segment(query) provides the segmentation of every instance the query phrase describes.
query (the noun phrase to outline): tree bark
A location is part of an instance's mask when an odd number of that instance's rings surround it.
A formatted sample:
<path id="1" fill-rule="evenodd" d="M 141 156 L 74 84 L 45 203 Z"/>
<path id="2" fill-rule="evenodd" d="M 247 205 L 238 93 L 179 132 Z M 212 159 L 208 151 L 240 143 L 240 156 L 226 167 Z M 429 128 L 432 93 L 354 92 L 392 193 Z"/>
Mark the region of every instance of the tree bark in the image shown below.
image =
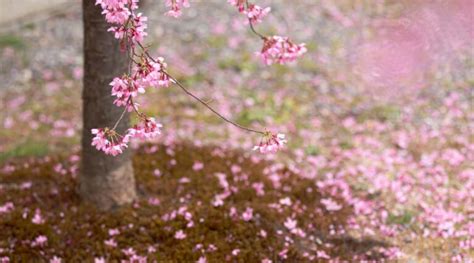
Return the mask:
<path id="1" fill-rule="evenodd" d="M 114 77 L 120 76 L 127 71 L 128 61 L 126 54 L 120 52 L 119 43 L 108 30 L 109 26 L 102 15 L 100 6 L 96 6 L 94 0 L 83 0 L 84 44 L 84 84 L 82 97 L 83 103 L 82 158 L 79 191 L 83 200 L 95 204 L 100 210 L 109 210 L 115 207 L 129 203 L 136 199 L 136 190 L 130 151 L 126 150 L 123 154 L 115 157 L 109 156 L 91 146 L 92 139 L 91 128 L 112 127 L 124 109 L 113 105 L 110 83 Z M 118 126 L 117 131 L 123 135 L 129 124 L 129 118 L 128 113 Z"/>

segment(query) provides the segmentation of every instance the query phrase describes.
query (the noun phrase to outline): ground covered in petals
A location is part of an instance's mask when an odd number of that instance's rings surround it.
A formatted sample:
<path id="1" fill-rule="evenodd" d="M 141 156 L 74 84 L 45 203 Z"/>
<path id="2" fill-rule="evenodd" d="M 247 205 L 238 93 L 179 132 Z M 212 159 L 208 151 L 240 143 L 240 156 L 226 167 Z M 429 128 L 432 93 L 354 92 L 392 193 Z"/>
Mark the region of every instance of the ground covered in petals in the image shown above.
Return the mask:
<path id="1" fill-rule="evenodd" d="M 163 124 L 162 133 L 152 146 L 131 142 L 141 197 L 134 207 L 120 209 L 111 214 L 102 214 L 80 204 L 75 193 L 81 125 L 82 33 L 79 1 L 59 15 L 0 33 L 0 258 L 16 260 L 31 258 L 48 260 L 82 258 L 127 259 L 144 257 L 182 261 L 218 261 L 267 262 L 328 261 L 337 259 L 412 262 L 472 262 L 474 255 L 474 112 L 473 108 L 474 64 L 472 53 L 472 1 L 318 1 L 256 0 L 262 7 L 271 6 L 272 10 L 258 26 L 260 32 L 289 36 L 297 43 L 305 42 L 308 51 L 296 64 L 265 66 L 255 53 L 261 45 L 226 0 L 193 1 L 178 20 L 162 15 L 169 10 L 159 1 L 149 1 L 145 13 L 150 19 L 148 42 L 151 54 L 164 57 L 171 73 L 188 88 L 227 117 L 243 125 L 286 134 L 287 148 L 277 154 L 262 155 L 251 150 L 261 139 L 223 123 L 174 86 L 147 91 L 138 101 L 145 112 Z"/>
<path id="2" fill-rule="evenodd" d="M 353 210 L 343 199 L 329 196 L 321 191 L 313 180 L 302 178 L 282 166 L 245 157 L 238 151 L 231 151 L 217 147 L 198 147 L 187 145 L 172 146 L 150 146 L 140 149 L 134 160 L 134 165 L 141 197 L 132 207 L 119 208 L 107 215 L 81 203 L 76 194 L 77 157 L 73 156 L 66 158 L 45 158 L 25 161 L 10 165 L 9 171 L 1 173 L 2 194 L 0 201 L 2 205 L 0 224 L 0 244 L 2 254 L 11 255 L 12 261 L 50 259 L 57 257 L 68 262 L 94 258 L 110 260 L 146 258 L 176 262 L 189 262 L 205 258 L 210 262 L 222 262 L 226 261 L 253 262 L 269 259 L 286 258 L 303 262 L 332 257 L 347 260 L 370 253 L 372 259 L 382 259 L 388 244 L 370 239 L 356 239 L 346 234 L 347 221 L 353 214 Z M 8 200 L 14 200 L 14 204 L 9 205 Z"/>

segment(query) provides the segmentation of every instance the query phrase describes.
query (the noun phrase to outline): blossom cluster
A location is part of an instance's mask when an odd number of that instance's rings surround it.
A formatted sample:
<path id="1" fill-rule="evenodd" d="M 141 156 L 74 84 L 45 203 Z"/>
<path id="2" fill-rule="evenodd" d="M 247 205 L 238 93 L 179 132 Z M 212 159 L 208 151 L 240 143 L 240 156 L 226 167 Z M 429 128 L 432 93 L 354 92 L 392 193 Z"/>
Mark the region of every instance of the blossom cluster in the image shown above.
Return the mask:
<path id="1" fill-rule="evenodd" d="M 269 7 L 263 8 L 257 5 L 253 4 L 251 4 L 246 11 L 246 14 L 248 18 L 250 23 L 255 24 L 262 22 L 262 20 L 271 10 L 271 8 Z"/>
<path id="2" fill-rule="evenodd" d="M 228 0 L 228 4 L 229 3 L 234 6 L 237 7 L 240 13 L 244 13 L 246 8 L 245 9 L 246 0 Z"/>
<path id="3" fill-rule="evenodd" d="M 125 75 L 119 78 L 119 77 L 114 78 L 110 84 L 112 87 L 112 96 L 116 97 L 114 104 L 120 107 L 125 106 L 129 112 L 133 111 L 138 105 L 130 102 L 139 94 L 144 94 L 147 87 L 168 87 L 170 81 L 168 75 L 163 71 L 167 68 L 163 58 L 159 57 L 156 62 L 151 61 L 145 57 L 141 57 L 142 61 L 134 66 L 132 76 Z"/>
<path id="4" fill-rule="evenodd" d="M 303 44 L 295 44 L 287 37 L 275 36 L 264 38 L 263 47 L 261 51 L 256 53 L 263 59 L 265 64 L 270 65 L 275 63 L 282 64 L 292 62 L 307 52 L 304 42 Z"/>
<path id="5" fill-rule="evenodd" d="M 128 144 L 132 138 L 143 139 L 151 139 L 156 137 L 161 134 L 161 130 L 162 124 L 156 122 L 154 118 L 147 117 L 143 116 L 141 121 L 137 124 L 127 130 L 126 134 L 123 136 L 117 133 L 115 130 L 106 128 L 100 129 L 92 129 L 92 132 L 95 136 L 92 142 L 92 146 L 96 147 L 96 149 L 102 151 L 107 154 L 115 156 L 122 153 L 125 148 L 127 148 Z"/>
<path id="6" fill-rule="evenodd" d="M 115 38 L 120 39 L 124 39 L 125 36 L 129 36 L 132 40 L 141 42 L 147 34 L 145 31 L 147 27 L 146 22 L 148 18 L 139 13 L 136 15 L 134 15 L 132 19 L 128 20 L 126 24 L 123 24 L 119 26 L 113 26 L 107 30 L 114 33 Z"/>
<path id="7" fill-rule="evenodd" d="M 254 146 L 253 150 L 257 150 L 262 153 L 274 153 L 281 149 L 287 142 L 286 138 L 285 140 L 285 135 L 281 133 L 277 134 L 267 132 L 264 137 L 262 141 L 262 142 L 259 143 L 259 145 Z"/>
<path id="8" fill-rule="evenodd" d="M 154 118 L 148 117 L 138 109 L 138 105 L 133 99 L 139 95 L 145 93 L 147 88 L 151 88 L 168 87 L 170 82 L 169 76 L 165 72 L 167 65 L 162 57 L 156 58 L 149 57 L 141 42 L 147 34 L 145 31 L 147 18 L 140 13 L 135 14 L 134 10 L 138 8 L 138 0 L 97 0 L 95 5 L 100 5 L 107 22 L 113 25 L 108 31 L 113 32 L 116 39 L 120 39 L 123 49 L 129 53 L 131 63 L 129 72 L 120 77 L 115 77 L 110 84 L 111 88 L 111 95 L 115 97 L 114 104 L 119 107 L 124 107 L 124 110 L 130 112 L 135 111 L 139 119 L 138 123 L 127 130 L 123 136 L 114 129 L 122 119 L 119 119 L 112 129 L 106 128 L 92 129 L 92 132 L 95 136 L 92 141 L 92 145 L 98 150 L 102 151 L 107 154 L 115 156 L 122 153 L 127 146 L 131 139 L 152 139 L 161 134 L 161 130 L 162 124 L 156 122 Z M 187 1 L 172 1 L 173 5 L 177 3 L 179 4 L 186 5 Z M 142 49 L 140 53 L 138 47 Z"/>
<path id="9" fill-rule="evenodd" d="M 257 5 L 253 4 L 247 4 L 246 0 L 228 0 L 229 3 L 234 6 L 237 7 L 239 12 L 244 14 L 248 17 L 249 23 L 256 24 L 262 22 L 262 19 L 271 11 L 270 7 L 263 8 Z"/>
<path id="10" fill-rule="evenodd" d="M 245 0 L 227 0 L 230 4 L 238 8 L 238 11 L 246 15 L 252 31 L 264 40 L 263 46 L 260 52 L 255 53 L 261 57 L 266 65 L 270 65 L 275 63 L 284 64 L 292 62 L 307 52 L 307 50 L 304 43 L 300 44 L 295 44 L 287 37 L 277 36 L 267 37 L 255 31 L 254 24 L 261 23 L 263 18 L 271 11 L 271 7 L 263 8 L 254 4 L 250 4 Z"/>
<path id="11" fill-rule="evenodd" d="M 110 27 L 108 31 L 113 32 L 116 39 L 122 39 L 129 37 L 135 41 L 142 41 L 147 34 L 145 31 L 147 27 L 146 23 L 147 19 L 140 13 L 134 14 L 133 10 L 136 10 L 138 7 L 138 0 L 96 0 L 96 5 L 100 5 L 103 10 L 102 13 L 105 17 L 106 21 L 114 26 Z"/>
<path id="12" fill-rule="evenodd" d="M 181 16 L 182 15 L 182 11 L 180 11 L 184 8 L 188 8 L 190 6 L 189 1 L 190 0 L 166 0 L 166 6 L 170 8 L 170 10 L 165 14 L 176 18 Z"/>
<path id="13" fill-rule="evenodd" d="M 142 122 L 138 123 L 128 130 L 127 136 L 133 137 L 141 139 L 151 139 L 156 137 L 161 134 L 161 130 L 162 124 L 156 122 L 154 118 L 145 118 Z"/>
<path id="14" fill-rule="evenodd" d="M 102 129 L 92 129 L 92 132 L 95 136 L 92 141 L 92 146 L 96 147 L 97 150 L 100 150 L 107 154 L 115 156 L 122 153 L 124 148 L 126 148 L 130 137 L 125 136 L 121 136 L 114 131 L 107 128 Z"/>

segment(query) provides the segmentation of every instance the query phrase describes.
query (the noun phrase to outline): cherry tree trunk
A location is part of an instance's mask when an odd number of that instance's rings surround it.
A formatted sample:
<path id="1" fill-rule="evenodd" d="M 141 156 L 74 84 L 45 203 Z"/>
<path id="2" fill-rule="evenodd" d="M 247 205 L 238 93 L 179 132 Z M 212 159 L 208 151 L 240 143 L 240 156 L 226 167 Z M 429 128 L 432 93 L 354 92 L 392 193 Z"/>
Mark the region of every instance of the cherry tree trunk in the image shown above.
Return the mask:
<path id="1" fill-rule="evenodd" d="M 108 30 L 109 26 L 101 13 L 101 7 L 95 5 L 96 0 L 83 0 L 84 44 L 84 84 L 82 97 L 83 101 L 82 159 L 79 191 L 83 200 L 94 204 L 101 210 L 108 210 L 131 202 L 136 199 L 136 192 L 134 176 L 130 153 L 128 150 L 116 157 L 108 156 L 91 146 L 92 137 L 91 128 L 112 127 L 124 109 L 113 105 L 110 83 L 114 77 L 120 76 L 127 71 L 128 61 L 125 54 L 120 52 L 119 43 Z M 130 123 L 128 114 L 116 128 L 122 135 Z"/>

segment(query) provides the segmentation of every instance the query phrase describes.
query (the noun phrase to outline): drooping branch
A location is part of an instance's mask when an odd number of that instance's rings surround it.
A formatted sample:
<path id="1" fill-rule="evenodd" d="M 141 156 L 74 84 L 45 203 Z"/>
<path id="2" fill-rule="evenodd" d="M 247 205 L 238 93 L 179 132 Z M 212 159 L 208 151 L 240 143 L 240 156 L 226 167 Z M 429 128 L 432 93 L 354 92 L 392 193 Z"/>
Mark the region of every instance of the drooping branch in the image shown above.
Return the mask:
<path id="1" fill-rule="evenodd" d="M 211 111 L 226 122 L 231 124 L 238 128 L 239 128 L 246 131 L 255 133 L 263 135 L 265 134 L 265 132 L 249 128 L 241 125 L 227 118 L 213 108 L 206 102 L 201 99 L 192 93 L 187 89 L 176 79 L 170 75 L 166 72 L 165 72 L 175 84 L 181 88 L 185 93 L 193 98 L 209 109 Z"/>
<path id="2" fill-rule="evenodd" d="M 147 35 L 145 31 L 147 18 L 140 13 L 136 14 L 134 10 L 138 9 L 138 0 L 97 0 L 97 4 L 101 5 L 106 20 L 113 25 L 108 31 L 114 32 L 115 38 L 120 40 L 121 44 L 129 59 L 128 73 L 121 77 L 117 77 L 111 82 L 112 90 L 112 95 L 116 97 L 114 104 L 120 107 L 124 106 L 124 111 L 112 128 L 94 129 L 92 133 L 97 134 L 92 144 L 98 149 L 113 155 L 119 154 L 131 138 L 152 138 L 160 133 L 161 124 L 155 122 L 154 118 L 148 117 L 138 109 L 138 105 L 132 101 L 139 93 L 144 93 L 146 87 L 167 87 L 171 84 L 175 84 L 186 94 L 203 105 L 222 120 L 242 130 L 262 135 L 262 140 L 254 149 L 264 152 L 274 152 L 283 146 L 286 142 L 284 135 L 246 127 L 228 118 L 215 109 L 208 103 L 193 93 L 166 70 L 167 66 L 162 57 L 154 58 L 143 44 L 143 39 Z M 259 22 L 270 12 L 270 8 L 262 8 L 245 0 L 234 0 L 230 3 L 238 7 L 240 12 L 246 14 L 251 31 L 264 41 L 262 50 L 260 53 L 266 64 L 291 62 L 305 52 L 304 44 L 298 45 L 293 44 L 289 39 L 277 36 L 267 37 L 255 30 L 254 24 Z M 124 136 L 119 134 L 114 130 L 128 111 L 134 111 L 140 119 L 138 124 L 128 130 Z M 185 0 L 178 1 L 167 1 L 167 5 L 172 9 L 166 14 L 175 17 L 180 16 L 182 7 L 189 7 L 189 2 Z"/>

